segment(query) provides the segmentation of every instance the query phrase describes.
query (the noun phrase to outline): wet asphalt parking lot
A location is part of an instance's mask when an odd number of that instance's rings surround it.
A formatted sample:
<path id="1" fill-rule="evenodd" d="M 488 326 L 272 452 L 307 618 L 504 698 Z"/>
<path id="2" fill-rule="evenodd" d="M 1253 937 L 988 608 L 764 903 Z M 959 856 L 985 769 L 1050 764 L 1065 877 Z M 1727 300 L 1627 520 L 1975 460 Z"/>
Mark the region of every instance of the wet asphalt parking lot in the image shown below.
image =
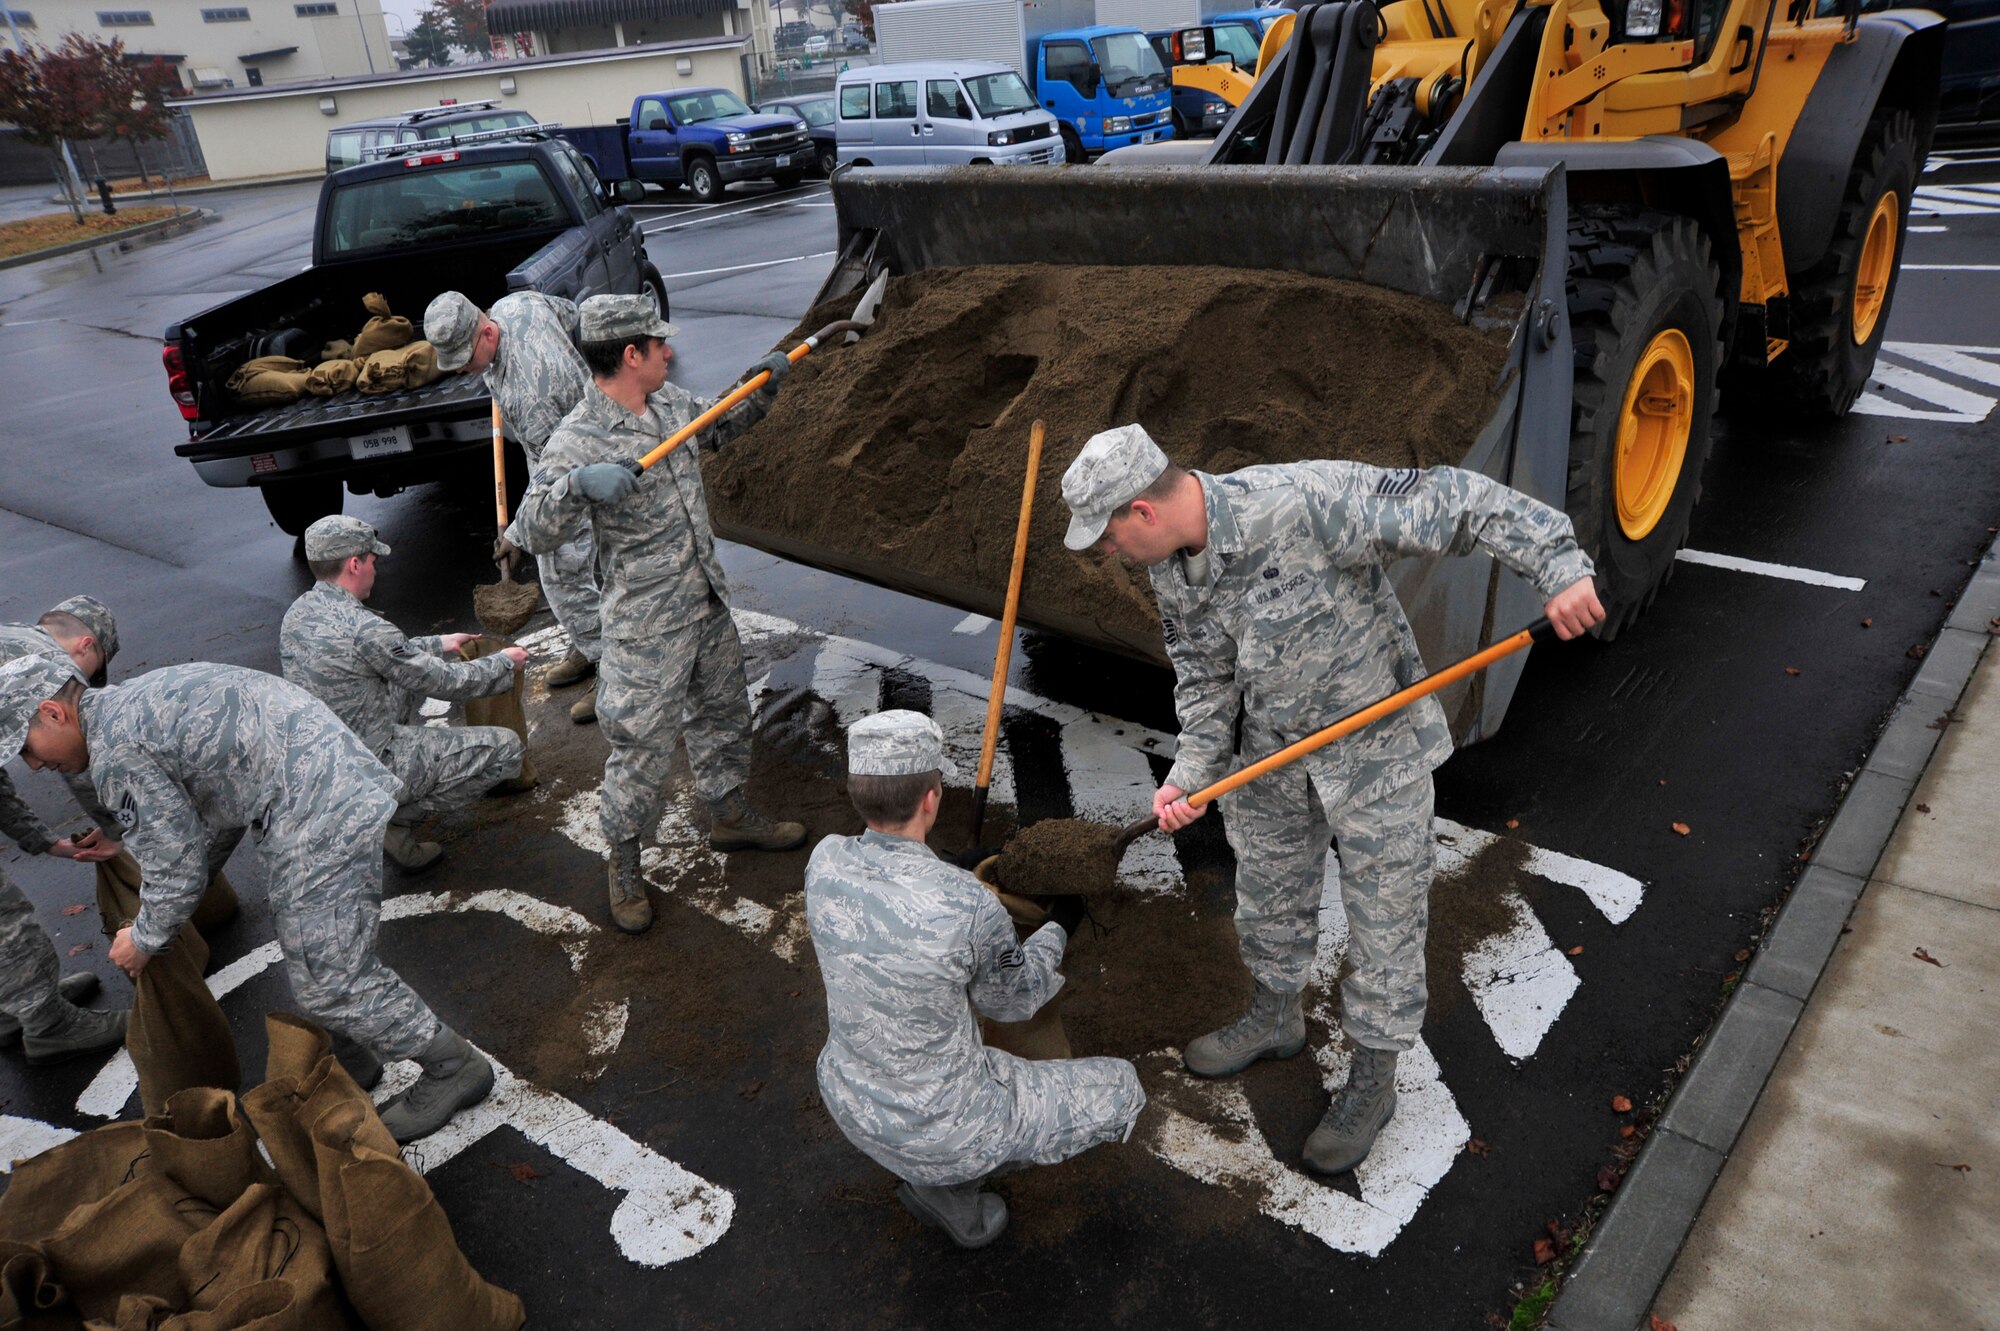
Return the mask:
<path id="1" fill-rule="evenodd" d="M 1921 183 L 1883 362 L 1860 411 L 1832 427 L 1722 419 L 1686 556 L 1653 610 L 1616 642 L 1536 650 L 1499 737 L 1460 753 L 1440 772 L 1438 806 L 1456 851 L 1502 834 L 1536 848 L 1513 925 L 1434 987 L 1464 1001 L 1436 1002 L 1396 1131 L 1359 1176 L 1322 1184 L 1288 1169 L 1308 1128 L 1216 1092 L 1192 1101 L 1159 1062 L 1144 1071 L 1170 1127 L 1014 1187 L 1015 1233 L 979 1255 L 954 1252 L 890 1201 L 888 1178 L 839 1139 L 813 1101 L 811 1055 L 824 1031 L 809 959 L 777 902 L 739 897 L 700 853 L 653 866 L 673 883 L 643 967 L 605 975 L 566 957 L 609 957 L 589 807 L 603 741 L 561 718 L 567 695 L 530 698 L 545 789 L 445 826 L 451 861 L 426 880 L 391 879 L 383 950 L 447 1018 L 514 1071 L 486 1114 L 416 1149 L 466 1249 L 483 1273 L 523 1295 L 535 1325 L 926 1326 L 1059 1319 L 1066 1324 L 1480 1326 L 1535 1275 L 1532 1241 L 1583 1216 L 1621 1145 L 1613 1096 L 1654 1104 L 1713 1012 L 2000 521 L 2000 149 L 1934 154 Z M 118 676 L 197 658 L 276 670 L 277 622 L 308 576 L 253 494 L 205 488 L 172 450 L 185 436 L 159 367 L 159 333 L 170 321 L 296 270 L 307 259 L 314 185 L 208 195 L 217 223 L 126 255 L 59 259 L 0 274 L 0 618 L 23 620 L 76 591 L 101 596 L 120 616 Z M 994 625 L 734 548 L 727 553 L 770 747 L 824 745 L 833 719 L 893 701 L 928 706 L 974 742 Z M 720 392 L 803 313 L 832 259 L 834 215 L 823 184 L 738 188 L 716 208 L 655 194 L 638 211 L 672 296 L 677 383 Z M 1164 673 L 1033 636 L 1015 654 L 1006 772 L 1024 816 L 1140 810 L 1173 717 Z M 411 632 L 471 627 L 468 587 L 491 579 L 489 486 L 476 465 L 461 482 L 347 502 L 396 548 L 374 603 Z M 115 1060 L 33 1073 L 0 1053 L 0 1133 L 8 1156 L 130 1111 Z M 247 909 L 216 941 L 216 975 L 252 1077 L 263 1061 L 262 1011 L 286 1005 L 252 853 L 232 863 Z M 81 869 L 12 852 L 4 861 L 65 953 L 129 994 L 105 958 Z M 1226 859 L 1212 828 L 1147 861 L 1157 885 L 1226 911 Z M 14 766 L 15 781 L 53 823 L 74 817 L 58 784 Z M 587 1073 L 558 1089 L 535 1083 L 567 1044 Z M 1112 936 L 1104 984 L 1148 958 L 1118 953 Z"/>

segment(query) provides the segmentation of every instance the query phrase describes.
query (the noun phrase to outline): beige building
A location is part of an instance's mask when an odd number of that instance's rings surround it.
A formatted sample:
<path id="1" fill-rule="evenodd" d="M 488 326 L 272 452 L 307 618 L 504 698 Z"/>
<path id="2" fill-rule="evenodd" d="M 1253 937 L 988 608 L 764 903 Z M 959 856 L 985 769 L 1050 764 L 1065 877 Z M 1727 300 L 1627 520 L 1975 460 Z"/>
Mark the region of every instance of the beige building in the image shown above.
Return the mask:
<path id="1" fill-rule="evenodd" d="M 764 0 L 488 0 L 487 22 L 495 54 L 506 56 L 542 55 L 622 48 L 656 42 L 692 40 L 720 36 L 747 37 L 752 51 L 768 54 L 773 48 L 770 10 Z"/>
<path id="2" fill-rule="evenodd" d="M 131 54 L 163 58 L 177 66 L 184 87 L 192 91 L 257 87 L 279 83 L 395 72 L 396 67 L 379 0 L 0 0 L 7 4 L 20 37 L 30 43 L 53 48 L 70 32 L 105 40 L 120 37 Z"/>
<path id="3" fill-rule="evenodd" d="M 464 103 L 496 98 L 503 108 L 527 110 L 539 120 L 578 125 L 609 123 L 628 115 L 632 99 L 642 93 L 694 86 L 720 86 L 745 96 L 744 58 L 751 38 L 733 34 L 573 54 L 541 55 L 382 76 L 328 80 L 279 88 L 234 88 L 174 102 L 191 116 L 211 178 L 218 180 L 299 174 L 324 170 L 327 131 L 335 126 L 452 101 Z"/>

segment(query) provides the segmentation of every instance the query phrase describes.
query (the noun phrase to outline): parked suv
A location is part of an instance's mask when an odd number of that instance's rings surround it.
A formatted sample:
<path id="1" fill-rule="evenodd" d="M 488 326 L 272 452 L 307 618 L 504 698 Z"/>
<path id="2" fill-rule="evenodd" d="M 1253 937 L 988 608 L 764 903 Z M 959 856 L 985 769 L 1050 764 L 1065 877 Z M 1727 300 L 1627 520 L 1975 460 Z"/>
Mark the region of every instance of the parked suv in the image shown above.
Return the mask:
<path id="1" fill-rule="evenodd" d="M 326 170 L 330 172 L 371 160 L 372 151 L 395 144 L 449 138 L 458 135 L 533 126 L 537 118 L 522 109 L 501 109 L 497 100 L 417 108 L 392 116 L 352 122 L 330 129 L 326 147 Z"/>
<path id="2" fill-rule="evenodd" d="M 1057 164 L 1066 160 L 1055 117 L 1040 107 L 1016 70 L 999 62 L 963 61 L 867 66 L 841 73 L 836 83 L 838 159 L 865 166 Z"/>

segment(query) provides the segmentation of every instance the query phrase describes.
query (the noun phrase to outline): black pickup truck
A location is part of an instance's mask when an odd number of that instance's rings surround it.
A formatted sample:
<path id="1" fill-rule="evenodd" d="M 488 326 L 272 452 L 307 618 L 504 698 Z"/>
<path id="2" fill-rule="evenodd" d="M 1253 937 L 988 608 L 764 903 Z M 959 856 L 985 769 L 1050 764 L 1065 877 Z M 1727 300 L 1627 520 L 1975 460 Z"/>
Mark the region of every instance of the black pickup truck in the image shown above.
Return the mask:
<path id="1" fill-rule="evenodd" d="M 341 511 L 344 490 L 390 496 L 413 484 L 441 478 L 490 447 L 490 401 L 480 376 L 449 374 L 424 387 L 375 397 L 351 392 L 261 409 L 243 408 L 224 387 L 235 368 L 260 355 L 286 355 L 312 365 L 327 341 L 353 337 L 367 319 L 362 297 L 376 291 L 420 329 L 426 305 L 441 291 L 458 289 L 483 308 L 511 291 L 532 290 L 576 300 L 595 294 L 648 292 L 667 315 L 665 284 L 647 258 L 643 234 L 626 206 L 638 183 L 606 188 L 571 144 L 532 129 L 492 142 L 428 143 L 328 175 L 319 194 L 310 267 L 297 274 L 169 326 L 163 354 L 169 389 L 189 427 L 189 440 L 175 449 L 211 487 L 257 487 L 279 528 L 296 536 L 318 518 Z"/>

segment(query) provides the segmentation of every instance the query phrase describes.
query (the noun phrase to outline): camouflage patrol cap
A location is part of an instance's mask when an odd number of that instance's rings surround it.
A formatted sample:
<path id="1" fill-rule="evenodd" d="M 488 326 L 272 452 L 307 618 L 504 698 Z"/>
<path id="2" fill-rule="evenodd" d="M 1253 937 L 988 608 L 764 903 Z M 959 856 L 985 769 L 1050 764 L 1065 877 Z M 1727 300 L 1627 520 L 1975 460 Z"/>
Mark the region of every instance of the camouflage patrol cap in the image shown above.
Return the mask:
<path id="1" fill-rule="evenodd" d="M 918 775 L 936 771 L 949 780 L 958 778 L 958 769 L 943 754 L 943 735 L 935 721 L 919 712 L 889 709 L 861 719 L 848 728 L 848 772 L 855 776 L 885 776 Z"/>
<path id="2" fill-rule="evenodd" d="M 1131 424 L 1095 434 L 1064 473 L 1061 490 L 1072 517 L 1064 539 L 1068 549 L 1082 551 L 1095 544 L 1102 536 L 1114 511 L 1136 498 L 1166 471 L 1170 462 L 1141 425 Z"/>
<path id="3" fill-rule="evenodd" d="M 390 555 L 391 548 L 380 541 L 370 525 L 354 517 L 343 515 L 333 515 L 316 520 L 305 532 L 303 538 L 305 557 L 311 561 L 339 559 L 371 553 L 380 556 Z"/>
<path id="4" fill-rule="evenodd" d="M 94 687 L 102 687 L 106 681 L 108 666 L 118 650 L 119 644 L 115 620 L 108 607 L 96 599 L 85 594 L 69 598 L 50 608 L 54 612 L 66 613 L 73 616 L 85 624 L 95 642 L 101 657 L 100 669 L 87 681 Z"/>
<path id="5" fill-rule="evenodd" d="M 424 337 L 434 347 L 437 369 L 449 372 L 462 369 L 469 361 L 482 312 L 469 298 L 457 291 L 447 291 L 434 298 L 427 308 L 423 323 Z"/>
<path id="6" fill-rule="evenodd" d="M 644 294 L 628 295 L 606 295 L 589 297 L 579 304 L 579 324 L 578 341 L 585 344 L 616 343 L 643 336 L 669 338 L 678 335 L 678 328 L 661 318 L 652 296 Z"/>
<path id="7" fill-rule="evenodd" d="M 71 679 L 82 679 L 72 662 L 38 655 L 26 655 L 0 666 L 0 759 L 10 758 L 20 753 L 25 742 L 32 717 L 41 703 L 55 697 Z"/>

